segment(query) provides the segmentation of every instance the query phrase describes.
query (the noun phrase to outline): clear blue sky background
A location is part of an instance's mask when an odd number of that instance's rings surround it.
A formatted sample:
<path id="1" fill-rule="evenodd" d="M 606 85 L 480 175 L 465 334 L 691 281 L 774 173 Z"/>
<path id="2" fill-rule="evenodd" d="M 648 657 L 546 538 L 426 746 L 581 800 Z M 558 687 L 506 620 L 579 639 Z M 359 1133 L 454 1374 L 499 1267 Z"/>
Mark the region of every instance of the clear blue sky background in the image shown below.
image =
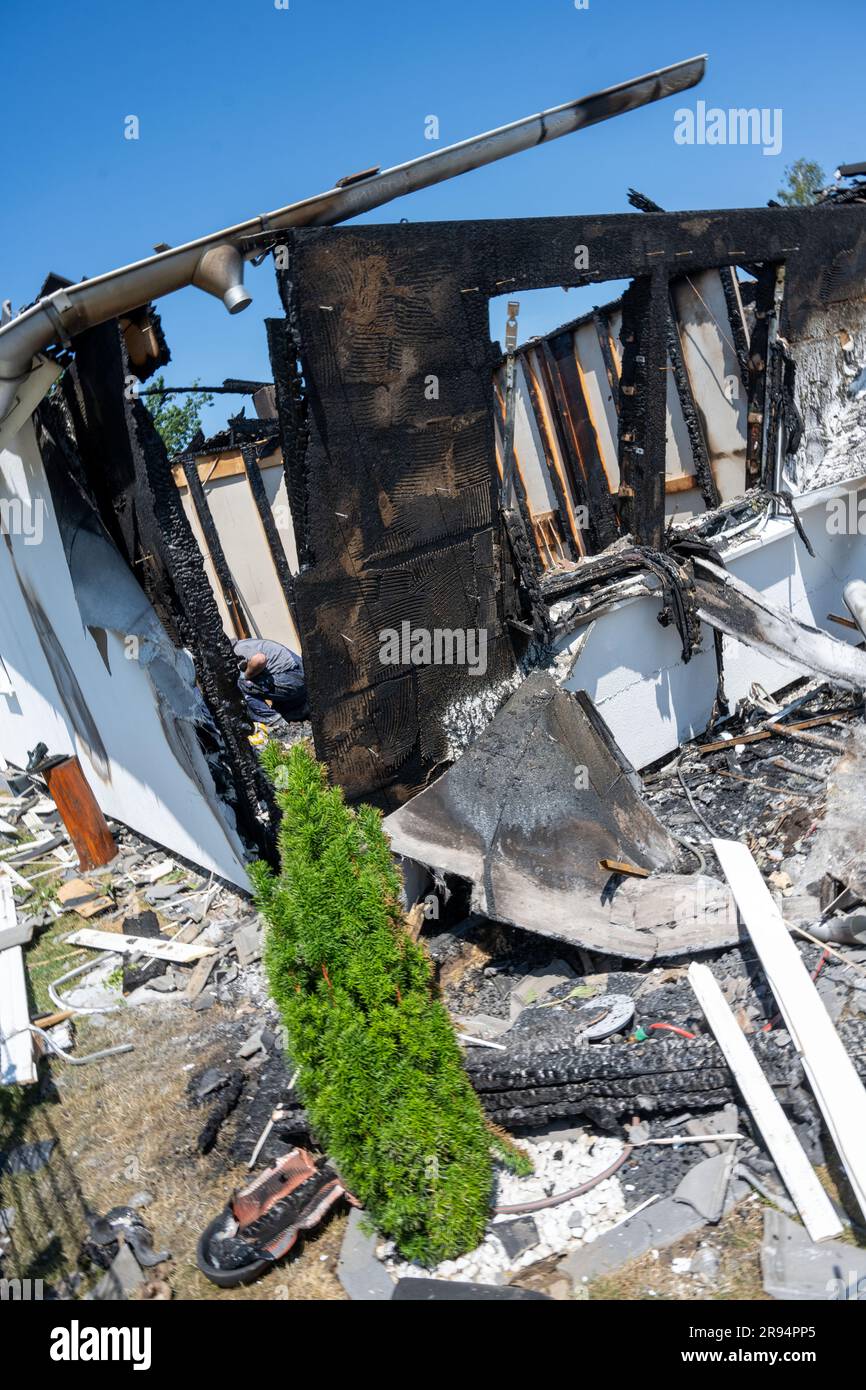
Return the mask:
<path id="1" fill-rule="evenodd" d="M 866 35 L 864 0 L 787 0 L 777 7 L 748 0 L 590 0 L 586 11 L 567 0 L 296 0 L 284 11 L 269 0 L 38 0 L 3 0 L 0 27 L 3 41 L 0 296 L 19 306 L 32 300 L 49 269 L 75 280 L 145 256 L 156 242 L 179 243 L 326 188 L 344 174 L 375 164 L 386 167 L 435 148 L 424 137 L 425 116 L 438 115 L 443 145 L 700 52 L 709 53 L 708 76 L 698 89 L 404 199 L 361 220 L 385 222 L 625 211 L 627 186 L 636 186 L 670 209 L 762 205 L 776 193 L 786 165 L 801 155 L 817 159 L 830 176 L 838 163 L 866 158 L 866 87 L 856 74 Z M 232 319 L 217 301 L 190 288 L 160 302 L 173 357 L 168 380 L 218 382 L 228 375 L 270 379 L 262 318 L 279 312 L 270 261 L 246 274 L 255 303 Z M 778 158 L 765 157 L 759 147 L 685 147 L 673 141 L 674 109 L 699 98 L 718 106 L 782 108 L 784 146 Z M 522 296 L 521 337 L 549 328 L 606 296 L 592 290 Z M 223 396 L 206 416 L 205 429 L 217 429 L 239 400 Z M 124 139 L 124 118 L 132 113 L 140 118 L 140 140 Z"/>

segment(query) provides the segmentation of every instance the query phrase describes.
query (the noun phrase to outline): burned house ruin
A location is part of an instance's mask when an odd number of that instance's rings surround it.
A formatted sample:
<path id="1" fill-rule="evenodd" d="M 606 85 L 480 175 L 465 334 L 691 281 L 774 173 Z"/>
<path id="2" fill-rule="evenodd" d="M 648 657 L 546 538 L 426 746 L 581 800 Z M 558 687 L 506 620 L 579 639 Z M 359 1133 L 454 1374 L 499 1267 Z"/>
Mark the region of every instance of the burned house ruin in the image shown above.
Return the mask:
<path id="1" fill-rule="evenodd" d="M 801 1216 L 811 1258 L 843 1225 L 816 1167 L 834 1165 L 866 1214 L 866 886 L 863 799 L 866 606 L 866 166 L 841 175 L 808 206 L 666 211 L 632 188 L 627 213 L 340 225 L 419 189 L 693 88 L 705 72 L 698 57 L 386 170 L 365 169 L 319 194 L 77 284 L 51 273 L 32 304 L 0 321 L 0 1085 L 37 1088 L 42 1044 L 70 1063 L 111 1060 L 130 1090 L 116 1111 L 142 1110 L 142 1129 L 207 1105 L 187 1143 L 169 1133 L 183 1191 L 222 1135 L 224 1168 L 246 1164 L 246 1181 L 186 1246 L 187 1266 L 223 1289 L 265 1275 L 346 1198 L 377 1221 L 365 1273 L 326 1270 L 353 1297 L 389 1297 L 419 1275 L 493 1287 L 534 1264 L 539 1280 L 568 1275 L 567 1298 L 617 1262 L 717 1224 L 753 1190 L 775 1206 L 763 1229 L 764 1289 L 791 1287 L 783 1213 Z M 147 402 L 181 390 L 157 376 L 172 359 L 159 301 L 186 286 L 204 290 L 234 315 L 250 306 L 247 266 L 274 275 L 280 310 L 262 324 L 270 380 L 225 379 L 215 390 L 245 398 L 221 430 L 169 453 Z M 256 724 L 263 704 L 246 698 L 239 643 L 266 638 L 303 656 L 296 729 Z M 171 1256 L 153 1246 L 133 1204 L 86 1210 L 88 1245 L 105 1276 L 134 1248 L 133 1289 Z M 577 290 L 581 312 L 533 337 L 519 330 L 527 295 Z M 125 1004 L 172 1009 L 201 1026 L 143 1040 Z M 73 1058 L 75 1019 L 110 1013 L 99 1047 Z M 160 1050 L 178 1054 L 150 1115 L 143 1104 Z M 54 1013 L 43 1016 L 30 985 L 40 969 Z M 491 326 L 507 303 L 504 342 Z"/>
<path id="2" fill-rule="evenodd" d="M 53 276 L 34 305 L 1 326 L 3 507 L 39 514 L 45 543 L 30 547 L 24 528 L 4 525 L 0 752 L 19 767 L 39 740 L 53 753 L 77 753 L 102 810 L 208 870 L 243 887 L 248 858 L 273 854 L 274 808 L 249 741 L 230 640 L 257 631 L 301 647 L 306 666 L 315 750 L 351 801 L 371 800 L 386 811 L 395 849 L 441 873 L 459 873 L 450 831 L 424 833 L 425 813 L 477 738 L 498 738 L 497 711 L 510 709 L 510 749 L 520 749 L 559 692 L 582 693 L 594 738 L 614 753 L 623 783 L 726 715 L 757 681 L 770 693 L 815 670 L 852 689 L 866 685 L 858 631 L 828 624 L 847 582 L 864 571 L 859 528 L 835 532 L 826 522 L 831 501 L 858 510 L 864 467 L 855 382 L 866 348 L 862 311 L 866 250 L 863 202 L 832 198 L 813 208 L 664 212 L 639 194 L 632 214 L 336 228 L 331 224 L 408 190 L 693 85 L 704 65 L 697 59 L 394 170 L 351 177 L 326 194 L 75 287 Z M 170 461 L 136 392 L 169 357 L 153 299 L 188 281 L 222 298 L 231 313 L 247 305 L 242 263 L 273 256 L 285 316 L 266 323 L 275 386 L 254 383 L 257 413 Z M 599 287 L 599 307 L 554 332 L 504 350 L 489 338 L 489 301 L 546 287 Z M 547 792 L 502 771 L 491 805 L 512 804 L 524 876 L 549 831 L 556 877 L 570 850 L 548 815 Z M 405 642 L 415 632 L 461 636 L 465 659 L 406 660 Z M 487 850 L 468 786 L 461 797 L 482 880 Z M 652 855 L 643 868 L 676 871 L 676 852 Z M 630 282 L 620 300 L 604 301 L 609 280 Z M 402 634 L 400 660 L 383 647 L 383 634 Z M 465 660 L 467 634 L 484 636 L 474 662 Z M 523 723 L 507 702 L 520 696 Z"/>

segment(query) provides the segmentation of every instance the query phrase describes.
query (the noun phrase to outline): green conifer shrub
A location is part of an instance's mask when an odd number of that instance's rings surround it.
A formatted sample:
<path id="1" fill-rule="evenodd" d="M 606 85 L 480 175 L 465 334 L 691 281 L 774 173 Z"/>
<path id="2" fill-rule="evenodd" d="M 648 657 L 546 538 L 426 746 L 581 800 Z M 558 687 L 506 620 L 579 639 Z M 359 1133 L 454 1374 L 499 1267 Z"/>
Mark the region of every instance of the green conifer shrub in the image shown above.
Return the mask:
<path id="1" fill-rule="evenodd" d="M 281 1012 L 293 1064 L 299 1069 L 297 1086 L 318 1139 L 383 1236 L 393 1238 L 404 1257 L 428 1265 L 473 1249 L 482 1238 L 489 1213 L 492 1184 L 491 1145 L 504 1152 L 487 1128 L 480 1104 L 464 1072 L 460 1051 L 446 1008 L 435 996 L 429 960 L 403 927 L 398 878 L 378 811 L 368 806 L 348 809 L 339 789 L 327 786 L 326 772 L 303 743 L 286 750 L 271 742 L 261 753 L 283 814 L 279 835 L 280 873 L 259 862 L 252 870 L 258 907 L 269 924 L 264 958 L 270 990 Z"/>

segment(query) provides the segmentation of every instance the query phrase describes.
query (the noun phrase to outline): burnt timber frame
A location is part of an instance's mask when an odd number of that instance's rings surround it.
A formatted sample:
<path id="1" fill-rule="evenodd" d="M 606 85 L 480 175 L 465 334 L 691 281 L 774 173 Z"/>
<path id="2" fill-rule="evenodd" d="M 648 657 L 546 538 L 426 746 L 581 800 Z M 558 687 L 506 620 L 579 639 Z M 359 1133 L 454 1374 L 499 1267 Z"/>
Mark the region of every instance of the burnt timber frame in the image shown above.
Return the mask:
<path id="1" fill-rule="evenodd" d="M 488 303 L 492 297 L 553 286 L 573 287 L 617 279 L 635 280 L 628 332 L 633 334 L 632 392 L 619 398 L 625 509 L 636 545 L 663 550 L 667 329 L 670 283 L 683 273 L 737 265 L 788 266 L 780 333 L 792 341 L 822 300 L 823 269 L 844 253 L 852 284 L 866 276 L 866 207 L 827 206 L 310 229 L 287 234 L 290 267 L 277 273 L 287 321 L 269 324 L 288 489 L 303 562 L 295 587 L 317 750 L 350 797 L 371 797 L 392 808 L 419 789 L 453 756 L 445 728 L 456 707 L 493 701 L 516 670 L 516 642 L 505 604 L 491 377 L 501 355 L 489 337 Z M 407 621 L 428 627 L 487 628 L 487 672 L 476 679 L 454 667 L 384 667 L 379 660 L 379 632 Z M 590 271 L 575 270 L 577 246 L 588 247 Z"/>

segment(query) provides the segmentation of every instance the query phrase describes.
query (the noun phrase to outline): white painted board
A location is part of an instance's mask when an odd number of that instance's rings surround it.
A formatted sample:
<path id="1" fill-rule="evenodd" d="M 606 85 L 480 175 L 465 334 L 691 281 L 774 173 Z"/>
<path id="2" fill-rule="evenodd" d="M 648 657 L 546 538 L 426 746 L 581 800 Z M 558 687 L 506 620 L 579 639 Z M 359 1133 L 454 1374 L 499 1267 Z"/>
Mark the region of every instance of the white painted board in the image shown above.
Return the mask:
<path id="1" fill-rule="evenodd" d="M 843 1228 L 789 1121 L 738 1024 L 729 1005 L 709 967 L 693 961 L 689 968 L 688 978 L 709 1024 L 789 1193 L 801 1216 L 812 1240 L 820 1241 L 843 1234 Z"/>
<path id="2" fill-rule="evenodd" d="M 757 951 L 789 1033 L 801 1057 L 806 1076 L 822 1112 L 862 1213 L 866 1216 L 866 1090 L 813 983 L 775 903 L 747 846 L 730 840 L 712 840 L 713 848 L 734 894 L 740 912 Z"/>

